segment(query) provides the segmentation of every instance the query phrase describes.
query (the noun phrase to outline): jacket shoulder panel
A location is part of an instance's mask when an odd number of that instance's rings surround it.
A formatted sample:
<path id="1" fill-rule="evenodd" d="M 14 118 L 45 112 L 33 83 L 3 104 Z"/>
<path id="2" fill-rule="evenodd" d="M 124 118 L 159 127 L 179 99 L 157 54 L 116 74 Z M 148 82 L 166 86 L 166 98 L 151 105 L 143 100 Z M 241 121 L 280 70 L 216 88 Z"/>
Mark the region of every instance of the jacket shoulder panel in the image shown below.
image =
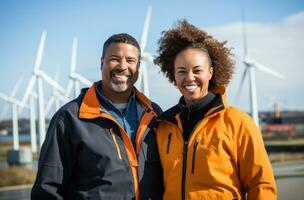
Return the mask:
<path id="1" fill-rule="evenodd" d="M 162 120 L 168 121 L 172 123 L 177 124 L 177 122 L 175 118 L 175 117 L 179 112 L 180 114 L 180 109 L 178 105 L 176 105 L 172 107 L 167 110 L 160 115 L 159 119 Z"/>

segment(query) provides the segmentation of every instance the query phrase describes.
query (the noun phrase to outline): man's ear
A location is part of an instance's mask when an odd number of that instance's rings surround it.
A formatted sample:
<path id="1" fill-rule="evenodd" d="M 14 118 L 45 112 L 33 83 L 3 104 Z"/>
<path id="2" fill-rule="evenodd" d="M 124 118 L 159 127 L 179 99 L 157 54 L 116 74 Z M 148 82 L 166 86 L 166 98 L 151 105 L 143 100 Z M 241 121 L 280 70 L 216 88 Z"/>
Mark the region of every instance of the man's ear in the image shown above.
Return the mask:
<path id="1" fill-rule="evenodd" d="M 101 63 L 100 68 L 102 71 L 103 65 L 103 58 L 101 58 Z"/>

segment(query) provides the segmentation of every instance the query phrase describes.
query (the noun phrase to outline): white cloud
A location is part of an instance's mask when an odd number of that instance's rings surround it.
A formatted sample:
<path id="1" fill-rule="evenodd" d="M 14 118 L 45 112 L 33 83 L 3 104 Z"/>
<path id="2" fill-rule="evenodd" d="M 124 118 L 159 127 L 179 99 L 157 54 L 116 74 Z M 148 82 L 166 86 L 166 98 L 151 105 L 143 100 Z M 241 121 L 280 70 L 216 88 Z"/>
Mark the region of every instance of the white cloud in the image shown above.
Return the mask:
<path id="1" fill-rule="evenodd" d="M 265 110 L 272 109 L 273 98 L 280 102 L 284 102 L 284 109 L 299 109 L 304 110 L 304 104 L 302 103 L 304 98 L 304 79 L 302 74 L 304 65 L 304 43 L 303 39 L 304 31 L 304 12 L 301 12 L 287 17 L 281 21 L 276 23 L 268 23 L 246 22 L 247 34 L 248 55 L 268 67 L 286 76 L 286 80 L 282 80 L 264 73 L 260 71 L 256 71 L 256 76 L 258 100 L 259 110 Z M 241 76 L 244 70 L 242 62 L 243 54 L 243 47 L 242 22 L 236 22 L 215 27 L 200 27 L 221 41 L 227 40 L 227 46 L 233 48 L 233 52 L 236 56 L 236 70 L 232 81 L 228 89 L 228 100 L 230 104 L 234 104 L 235 102 Z M 162 105 L 164 109 L 176 104 L 180 95 L 176 88 L 165 79 L 163 74 L 157 72 L 158 68 L 150 68 L 150 73 L 149 77 L 150 83 L 151 97 Z M 249 111 L 249 92 L 248 79 L 243 86 L 241 98 L 236 106 L 244 110 Z"/>
<path id="2" fill-rule="evenodd" d="M 304 97 L 304 81 L 301 73 L 304 66 L 303 51 L 304 53 L 304 43 L 302 38 L 304 34 L 304 11 L 287 17 L 280 22 L 269 24 L 250 22 L 246 23 L 247 34 L 248 56 L 257 60 L 268 67 L 285 75 L 287 80 L 281 80 L 259 71 L 256 71 L 256 77 L 258 98 L 259 108 L 263 110 L 269 109 L 269 100 L 275 96 L 282 101 L 286 101 L 286 107 L 290 109 L 304 109 L 304 106 L 301 99 Z M 204 29 L 219 40 L 228 40 L 227 46 L 234 48 L 233 52 L 235 53 L 238 60 L 236 67 L 236 73 L 229 89 L 231 100 L 235 97 L 242 72 L 243 73 L 244 67 L 241 62 L 243 55 L 243 46 L 242 23 L 238 22 L 216 27 L 211 27 Z M 239 106 L 244 109 L 249 110 L 249 103 L 248 94 L 249 86 L 247 84 L 243 86 L 243 94 L 241 97 Z"/>

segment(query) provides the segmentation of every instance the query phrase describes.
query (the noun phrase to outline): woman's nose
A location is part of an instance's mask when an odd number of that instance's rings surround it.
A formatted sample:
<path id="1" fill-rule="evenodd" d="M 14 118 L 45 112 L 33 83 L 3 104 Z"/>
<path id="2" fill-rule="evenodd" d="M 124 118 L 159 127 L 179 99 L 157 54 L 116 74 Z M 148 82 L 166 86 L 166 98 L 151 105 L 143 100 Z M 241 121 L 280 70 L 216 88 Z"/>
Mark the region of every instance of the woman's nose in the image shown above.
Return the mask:
<path id="1" fill-rule="evenodd" d="M 195 80 L 195 76 L 194 75 L 191 71 L 187 73 L 186 76 L 186 80 L 189 81 L 194 81 Z"/>

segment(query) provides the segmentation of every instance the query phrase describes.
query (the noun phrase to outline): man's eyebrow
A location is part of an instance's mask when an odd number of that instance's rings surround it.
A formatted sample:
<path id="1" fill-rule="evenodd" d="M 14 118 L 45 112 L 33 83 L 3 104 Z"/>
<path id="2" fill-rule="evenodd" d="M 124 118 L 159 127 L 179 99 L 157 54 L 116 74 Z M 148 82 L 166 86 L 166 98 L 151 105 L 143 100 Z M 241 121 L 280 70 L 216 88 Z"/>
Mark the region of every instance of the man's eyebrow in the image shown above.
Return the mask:
<path id="1" fill-rule="evenodd" d="M 137 60 L 137 58 L 132 56 L 126 56 L 126 59 L 133 59 Z"/>
<path id="2" fill-rule="evenodd" d="M 113 54 L 108 56 L 111 57 L 120 58 L 120 56 Z"/>

